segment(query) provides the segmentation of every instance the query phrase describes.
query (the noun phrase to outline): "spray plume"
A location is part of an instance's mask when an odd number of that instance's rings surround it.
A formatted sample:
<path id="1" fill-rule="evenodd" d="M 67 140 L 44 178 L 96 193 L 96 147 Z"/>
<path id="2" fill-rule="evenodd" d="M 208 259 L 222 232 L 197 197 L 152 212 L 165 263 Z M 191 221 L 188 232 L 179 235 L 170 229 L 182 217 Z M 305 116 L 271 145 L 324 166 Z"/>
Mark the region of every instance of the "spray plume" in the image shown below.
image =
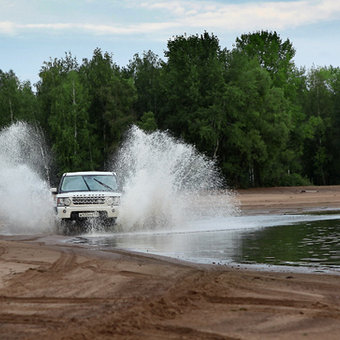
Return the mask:
<path id="1" fill-rule="evenodd" d="M 232 203 L 233 195 L 228 191 L 221 192 L 223 182 L 214 161 L 197 152 L 194 146 L 179 141 L 165 132 L 158 131 L 147 134 L 134 125 L 129 131 L 126 139 L 119 151 L 115 165 L 118 175 L 122 183 L 123 193 L 118 222 L 124 231 L 179 227 L 195 216 L 207 214 L 230 214 L 236 211 Z M 213 194 L 218 192 L 218 196 Z"/>
<path id="2" fill-rule="evenodd" d="M 49 176 L 49 162 L 43 136 L 39 130 L 23 122 L 18 122 L 0 131 L 0 198 L 1 202 L 0 209 L 0 233 L 11 234 L 23 234 L 52 231 L 54 224 L 53 203 L 48 184 Z"/>

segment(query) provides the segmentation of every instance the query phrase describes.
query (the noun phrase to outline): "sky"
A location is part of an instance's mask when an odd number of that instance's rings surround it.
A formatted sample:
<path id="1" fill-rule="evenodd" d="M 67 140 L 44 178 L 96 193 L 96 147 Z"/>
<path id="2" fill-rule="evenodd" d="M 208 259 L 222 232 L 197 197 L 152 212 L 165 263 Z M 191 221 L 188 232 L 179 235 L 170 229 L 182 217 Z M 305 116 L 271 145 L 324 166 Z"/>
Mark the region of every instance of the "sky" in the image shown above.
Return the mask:
<path id="1" fill-rule="evenodd" d="M 141 54 L 145 51 L 151 50 L 163 59 L 168 40 L 178 35 L 200 34 L 205 31 L 218 37 L 221 48 L 232 49 L 236 39 L 243 34 L 255 32 L 261 30 L 276 31 L 283 40 L 289 39 L 296 50 L 295 63 L 298 67 L 329 66 L 340 67 L 340 1 L 336 0 L 209 0 L 27 0 L 0 0 L 0 70 L 7 72 L 12 69 L 21 81 L 29 81 L 33 84 L 39 80 L 39 72 L 44 62 L 56 58 L 63 58 L 66 52 L 70 52 L 81 63 L 83 58 L 91 59 L 94 50 L 98 47 L 104 52 L 112 53 L 114 62 L 120 66 L 126 66 L 136 53 Z"/>

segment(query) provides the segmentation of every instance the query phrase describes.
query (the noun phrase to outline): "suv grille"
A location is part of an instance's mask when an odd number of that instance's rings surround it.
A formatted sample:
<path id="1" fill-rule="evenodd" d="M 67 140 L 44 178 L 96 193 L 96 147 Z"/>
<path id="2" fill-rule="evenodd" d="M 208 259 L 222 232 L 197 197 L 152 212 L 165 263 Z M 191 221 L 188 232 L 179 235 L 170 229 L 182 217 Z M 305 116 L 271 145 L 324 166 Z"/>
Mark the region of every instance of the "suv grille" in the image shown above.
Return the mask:
<path id="1" fill-rule="evenodd" d="M 72 200 L 74 205 L 83 205 L 100 204 L 105 204 L 105 197 L 103 196 L 76 196 L 72 198 Z"/>

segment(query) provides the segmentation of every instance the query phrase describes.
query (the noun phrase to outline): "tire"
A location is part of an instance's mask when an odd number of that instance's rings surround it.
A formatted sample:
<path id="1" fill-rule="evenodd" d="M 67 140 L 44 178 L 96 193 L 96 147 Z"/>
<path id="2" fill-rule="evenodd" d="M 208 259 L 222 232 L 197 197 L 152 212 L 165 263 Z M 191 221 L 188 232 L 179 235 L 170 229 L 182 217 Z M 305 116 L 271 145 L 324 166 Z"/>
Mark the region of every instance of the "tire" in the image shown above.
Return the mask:
<path id="1" fill-rule="evenodd" d="M 84 228 L 83 224 L 85 224 L 81 221 L 68 219 L 62 219 L 61 221 L 62 233 L 65 235 L 72 235 L 79 234 L 83 232 L 84 232 Z"/>
<path id="2" fill-rule="evenodd" d="M 114 231 L 114 228 L 116 224 L 116 218 L 106 218 L 103 222 L 105 232 L 106 231 L 112 231 L 110 232 Z"/>

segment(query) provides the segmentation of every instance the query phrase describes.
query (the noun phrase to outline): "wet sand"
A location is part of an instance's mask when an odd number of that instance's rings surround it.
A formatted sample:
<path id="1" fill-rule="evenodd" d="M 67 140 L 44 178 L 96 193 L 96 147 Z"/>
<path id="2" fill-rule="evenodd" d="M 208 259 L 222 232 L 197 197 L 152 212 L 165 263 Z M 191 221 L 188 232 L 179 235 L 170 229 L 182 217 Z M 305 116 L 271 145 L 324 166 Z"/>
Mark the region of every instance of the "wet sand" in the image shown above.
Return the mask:
<path id="1" fill-rule="evenodd" d="M 257 271 L 219 265 L 197 265 L 164 258 L 121 251 L 92 251 L 77 245 L 57 244 L 64 237 L 53 235 L 39 235 L 30 237 L 10 237 L 0 236 L 0 339 L 202 339 L 338 339 L 340 330 L 340 276 L 336 275 Z M 340 209 L 340 187 L 298 187 L 243 190 L 239 191 L 238 198 L 245 213 L 287 213 L 309 209 Z"/>

